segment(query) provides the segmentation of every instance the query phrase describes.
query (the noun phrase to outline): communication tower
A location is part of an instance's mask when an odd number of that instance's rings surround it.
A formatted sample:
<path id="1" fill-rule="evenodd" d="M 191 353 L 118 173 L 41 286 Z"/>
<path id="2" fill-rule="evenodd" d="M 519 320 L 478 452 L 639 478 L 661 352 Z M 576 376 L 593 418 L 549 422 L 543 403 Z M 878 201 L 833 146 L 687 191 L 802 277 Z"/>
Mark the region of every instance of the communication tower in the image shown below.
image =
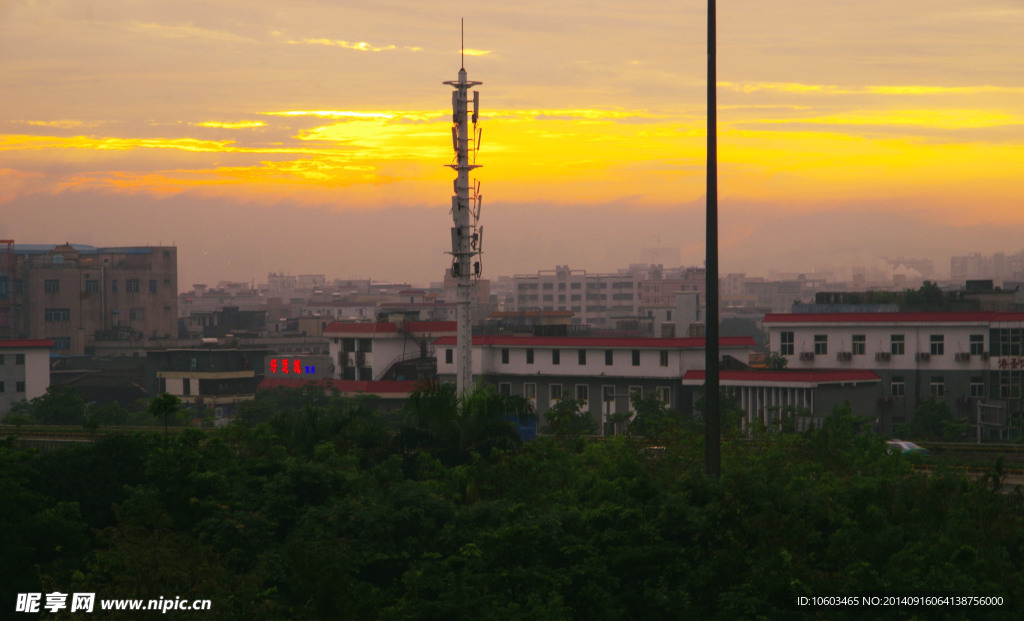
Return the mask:
<path id="1" fill-rule="evenodd" d="M 474 90 L 470 96 L 470 89 L 483 83 L 468 80 L 464 64 L 464 46 L 462 61 L 457 80 L 443 82 L 452 87 L 452 144 L 454 151 L 453 163 L 447 165 L 457 172 L 451 210 L 454 225 L 451 229 L 452 261 L 451 273 L 456 282 L 457 303 L 456 362 L 456 389 L 460 396 L 472 388 L 472 337 L 470 309 L 472 281 L 481 275 L 480 257 L 482 250 L 483 227 L 478 225 L 482 200 L 479 183 L 470 181 L 470 171 L 480 166 L 475 163 L 482 132 L 477 126 L 479 107 L 479 92 Z"/>

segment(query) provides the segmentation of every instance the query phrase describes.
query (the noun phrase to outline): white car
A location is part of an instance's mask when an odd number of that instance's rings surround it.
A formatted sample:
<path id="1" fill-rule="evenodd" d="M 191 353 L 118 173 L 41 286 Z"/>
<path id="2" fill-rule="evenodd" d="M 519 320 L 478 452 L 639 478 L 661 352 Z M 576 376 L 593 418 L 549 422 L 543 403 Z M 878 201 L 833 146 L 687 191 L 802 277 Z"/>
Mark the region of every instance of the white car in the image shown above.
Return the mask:
<path id="1" fill-rule="evenodd" d="M 911 454 L 916 454 L 927 455 L 929 451 L 912 442 L 898 439 L 888 440 L 887 443 L 888 449 L 890 453 Z"/>

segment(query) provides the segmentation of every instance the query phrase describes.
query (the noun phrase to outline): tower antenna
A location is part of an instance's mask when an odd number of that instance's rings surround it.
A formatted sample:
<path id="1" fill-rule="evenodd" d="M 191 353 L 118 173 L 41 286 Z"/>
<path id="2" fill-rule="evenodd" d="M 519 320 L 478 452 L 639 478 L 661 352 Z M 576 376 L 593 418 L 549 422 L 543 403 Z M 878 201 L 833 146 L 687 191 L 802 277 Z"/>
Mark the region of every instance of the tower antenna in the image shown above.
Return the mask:
<path id="1" fill-rule="evenodd" d="M 451 276 L 456 283 L 456 389 L 459 396 L 466 394 L 472 387 L 472 363 L 471 296 L 472 280 L 480 277 L 480 256 L 482 252 L 482 228 L 478 223 L 482 196 L 479 192 L 479 183 L 470 183 L 470 172 L 480 166 L 475 163 L 476 152 L 479 146 L 480 134 L 476 125 L 479 112 L 479 92 L 471 89 L 482 83 L 469 80 L 464 65 L 464 19 L 463 26 L 462 55 L 463 65 L 459 71 L 457 80 L 443 82 L 452 88 L 452 135 L 455 163 L 449 165 L 456 173 L 450 212 L 454 222 L 451 228 L 452 256 Z M 469 157 L 472 150 L 472 163 Z"/>
<path id="2" fill-rule="evenodd" d="M 464 69 L 464 18 L 460 18 L 460 40 L 461 50 L 460 67 Z"/>

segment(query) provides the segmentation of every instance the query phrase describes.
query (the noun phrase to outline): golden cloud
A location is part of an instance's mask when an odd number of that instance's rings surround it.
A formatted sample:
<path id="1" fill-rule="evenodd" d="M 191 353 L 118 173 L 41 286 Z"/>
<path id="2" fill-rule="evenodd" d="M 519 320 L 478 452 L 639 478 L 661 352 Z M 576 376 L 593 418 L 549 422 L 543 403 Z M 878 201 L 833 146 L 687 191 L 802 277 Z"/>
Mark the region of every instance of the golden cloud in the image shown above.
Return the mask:
<path id="1" fill-rule="evenodd" d="M 393 44 L 389 45 L 381 46 L 374 45 L 364 41 L 353 42 L 323 38 L 304 38 L 297 40 L 290 40 L 286 43 L 293 45 L 318 45 L 336 47 L 364 52 L 379 52 L 392 51 L 400 49 L 414 52 L 421 51 L 422 47 L 408 46 L 404 46 L 400 47 Z"/>
<path id="2" fill-rule="evenodd" d="M 259 121 L 224 122 L 209 121 L 197 123 L 194 125 L 201 127 L 215 128 L 232 129 L 243 129 L 265 127 L 266 123 Z"/>

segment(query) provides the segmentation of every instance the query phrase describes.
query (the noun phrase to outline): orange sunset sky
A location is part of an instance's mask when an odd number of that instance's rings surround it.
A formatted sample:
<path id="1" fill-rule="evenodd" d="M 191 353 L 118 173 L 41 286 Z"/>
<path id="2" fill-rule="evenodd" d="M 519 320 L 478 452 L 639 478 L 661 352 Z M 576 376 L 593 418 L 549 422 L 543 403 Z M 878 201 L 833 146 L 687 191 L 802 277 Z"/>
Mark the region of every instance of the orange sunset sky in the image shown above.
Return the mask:
<path id="1" fill-rule="evenodd" d="M 693 266 L 703 261 L 705 2 L 701 1 L 434 2 L 322 0 L 1 0 L 0 25 L 0 235 L 24 243 L 85 243 L 99 246 L 174 243 L 179 247 L 179 283 L 264 279 L 268 270 L 423 283 L 439 280 L 448 262 L 451 180 L 450 87 L 459 67 L 459 18 L 466 18 L 465 67 L 481 92 L 483 135 L 476 178 L 482 181 L 485 277 L 533 272 L 560 264 L 601 272 L 652 259 Z M 1024 250 L 1024 3 L 1019 0 L 733 0 L 719 1 L 719 52 L 721 259 L 723 272 L 812 271 L 900 256 L 930 258 L 945 272 L 950 254 Z"/>

